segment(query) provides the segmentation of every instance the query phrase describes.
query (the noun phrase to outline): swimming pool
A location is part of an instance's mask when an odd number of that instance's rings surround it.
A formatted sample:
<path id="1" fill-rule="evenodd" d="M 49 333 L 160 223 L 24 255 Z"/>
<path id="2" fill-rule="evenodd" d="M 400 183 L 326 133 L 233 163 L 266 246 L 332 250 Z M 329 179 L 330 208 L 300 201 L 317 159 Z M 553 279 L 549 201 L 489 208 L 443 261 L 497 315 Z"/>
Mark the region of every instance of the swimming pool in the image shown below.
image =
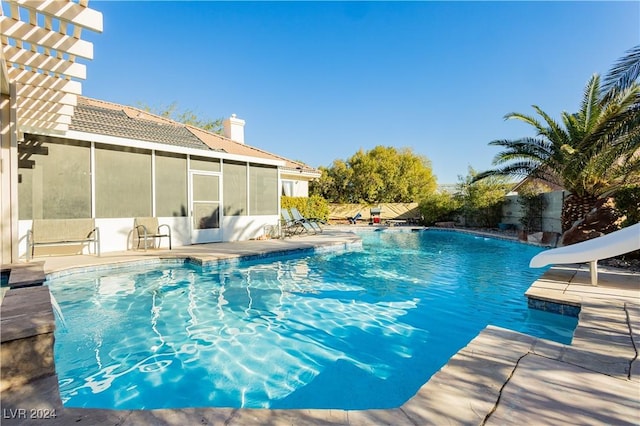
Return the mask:
<path id="1" fill-rule="evenodd" d="M 353 409 L 390 408 L 402 405 L 461 348 L 489 324 L 569 343 L 578 319 L 528 309 L 524 292 L 542 271 L 528 269 L 528 260 L 541 249 L 517 243 L 442 231 L 419 232 L 363 232 L 363 250 L 294 256 L 207 268 L 178 263 L 71 275 L 48 282 L 64 317 L 57 319 L 55 357 L 62 398 L 65 406 L 124 409 L 202 407 L 332 408 Z"/>

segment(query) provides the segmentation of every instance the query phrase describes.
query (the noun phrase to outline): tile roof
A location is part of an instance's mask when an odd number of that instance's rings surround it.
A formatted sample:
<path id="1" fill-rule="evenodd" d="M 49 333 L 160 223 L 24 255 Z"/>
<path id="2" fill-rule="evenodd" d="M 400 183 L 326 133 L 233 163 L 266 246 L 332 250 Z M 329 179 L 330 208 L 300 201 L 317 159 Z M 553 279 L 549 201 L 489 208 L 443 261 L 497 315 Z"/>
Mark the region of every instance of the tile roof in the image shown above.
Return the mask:
<path id="1" fill-rule="evenodd" d="M 188 125 L 187 128 L 195 134 L 196 136 L 213 149 L 221 150 L 228 153 L 233 154 L 261 158 L 273 159 L 282 161 L 286 164 L 281 168 L 298 172 L 302 171 L 306 173 L 316 174 L 319 178 L 320 172 L 316 169 L 311 167 L 303 163 L 291 160 L 268 152 L 255 147 L 234 141 L 218 134 L 202 130 L 202 129 Z"/>
<path id="2" fill-rule="evenodd" d="M 297 161 L 287 159 L 252 146 L 237 142 L 218 134 L 189 125 L 185 125 L 140 109 L 95 99 L 79 96 L 74 116 L 70 126 L 70 130 L 162 143 L 178 146 L 221 152 L 250 157 L 283 161 L 285 164 L 282 168 L 289 171 L 300 172 L 316 177 L 320 176 L 319 170 Z"/>
<path id="3" fill-rule="evenodd" d="M 160 143 L 176 146 L 207 150 L 216 150 L 199 139 L 183 125 L 147 113 L 143 111 L 104 102 L 92 100 L 84 97 L 79 97 L 74 116 L 71 121 L 70 130 Z"/>

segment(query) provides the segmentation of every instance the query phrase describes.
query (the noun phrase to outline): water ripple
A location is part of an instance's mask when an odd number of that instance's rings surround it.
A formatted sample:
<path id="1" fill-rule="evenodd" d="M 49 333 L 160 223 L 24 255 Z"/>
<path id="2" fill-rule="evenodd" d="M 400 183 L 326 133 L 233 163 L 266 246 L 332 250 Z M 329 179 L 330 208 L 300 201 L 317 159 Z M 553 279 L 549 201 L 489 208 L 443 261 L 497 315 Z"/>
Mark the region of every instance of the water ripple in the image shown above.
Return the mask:
<path id="1" fill-rule="evenodd" d="M 530 314 L 523 293 L 536 276 L 525 264 L 540 249 L 447 233 L 427 232 L 419 233 L 370 233 L 364 236 L 364 250 L 252 262 L 205 270 L 192 266 L 159 266 L 63 277 L 49 283 L 66 319 L 65 333 L 56 333 L 55 354 L 62 398 L 66 406 L 126 409 L 217 406 L 226 407 L 319 408 L 391 408 L 403 403 L 460 348 L 489 323 L 563 341 L 569 339 L 576 322 Z"/>

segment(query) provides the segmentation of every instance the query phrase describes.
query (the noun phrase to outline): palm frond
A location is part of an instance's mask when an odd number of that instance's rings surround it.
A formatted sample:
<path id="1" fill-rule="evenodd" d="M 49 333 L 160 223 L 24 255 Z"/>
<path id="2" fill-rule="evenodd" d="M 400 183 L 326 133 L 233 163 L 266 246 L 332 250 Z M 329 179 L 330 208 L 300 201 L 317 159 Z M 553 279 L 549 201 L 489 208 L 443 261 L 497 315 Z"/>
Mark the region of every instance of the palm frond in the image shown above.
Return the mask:
<path id="1" fill-rule="evenodd" d="M 538 120 L 532 116 L 516 112 L 512 112 L 505 115 L 504 118 L 505 120 L 516 119 L 524 122 L 531 125 L 537 129 L 542 129 L 544 128 Z"/>
<path id="2" fill-rule="evenodd" d="M 599 100 L 601 100 L 599 95 L 600 89 L 600 76 L 596 73 L 589 82 L 585 90 L 585 92 L 581 112 L 585 113 L 584 122 L 584 129 L 585 133 L 591 132 L 598 124 L 600 120 L 602 111 L 602 105 Z"/>
<path id="3" fill-rule="evenodd" d="M 637 45 L 626 51 L 624 56 L 617 61 L 604 79 L 604 83 L 602 87 L 601 94 L 603 98 L 610 94 L 614 94 L 619 91 L 623 90 L 628 87 L 633 83 L 637 81 L 640 76 L 640 45 Z"/>
<path id="4" fill-rule="evenodd" d="M 598 74 L 594 74 L 589 81 L 584 91 L 581 107 L 578 113 L 580 117 L 580 121 L 583 126 L 582 131 L 587 134 L 595 123 L 599 114 L 599 108 L 600 98 L 599 94 L 600 86 L 600 77 Z"/>
<path id="5" fill-rule="evenodd" d="M 522 161 L 520 162 L 512 163 L 503 167 L 492 169 L 479 173 L 473 178 L 472 182 L 474 182 L 491 177 L 525 177 L 530 176 L 539 165 L 531 162 Z"/>
<path id="6" fill-rule="evenodd" d="M 539 135 L 544 136 L 550 140 L 553 144 L 557 146 L 561 146 L 567 143 L 568 138 L 567 132 L 551 117 L 538 106 L 534 105 L 533 107 L 540 116 L 546 121 L 547 127 L 539 126 Z"/>
<path id="7" fill-rule="evenodd" d="M 627 144 L 629 149 L 634 149 L 639 146 L 633 142 L 640 143 L 640 139 L 634 138 L 640 127 L 640 85 L 635 83 L 614 97 L 610 97 L 603 109 L 597 125 L 592 130 L 585 141 L 586 145 L 592 147 L 595 152 L 605 148 L 609 145 L 615 145 L 625 141 L 632 142 Z"/>
<path id="8" fill-rule="evenodd" d="M 553 155 L 553 145 L 543 139 L 533 138 L 523 138 L 518 140 L 497 140 L 490 143 L 490 145 L 495 145 L 504 147 L 506 149 L 496 154 L 493 160 L 493 165 L 499 165 L 509 161 L 520 160 L 524 159 L 541 163 L 545 162 L 549 157 Z"/>
<path id="9" fill-rule="evenodd" d="M 561 115 L 563 122 L 565 126 L 567 135 L 565 145 L 576 146 L 580 144 L 583 139 L 585 134 L 584 130 L 583 121 L 583 117 L 578 113 L 571 114 L 564 111 Z"/>

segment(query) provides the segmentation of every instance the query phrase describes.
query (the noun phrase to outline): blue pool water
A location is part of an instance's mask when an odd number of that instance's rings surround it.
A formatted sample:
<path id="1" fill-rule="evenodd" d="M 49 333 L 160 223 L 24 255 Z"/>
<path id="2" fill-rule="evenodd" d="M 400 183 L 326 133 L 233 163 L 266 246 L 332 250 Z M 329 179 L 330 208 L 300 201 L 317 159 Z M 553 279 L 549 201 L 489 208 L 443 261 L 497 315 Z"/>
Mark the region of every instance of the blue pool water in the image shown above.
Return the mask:
<path id="1" fill-rule="evenodd" d="M 401 406 L 454 354 L 490 324 L 569 344 L 578 319 L 528 309 L 524 292 L 543 271 L 528 269 L 528 261 L 541 249 L 512 242 L 477 237 L 452 232 L 428 231 L 424 232 L 363 232 L 363 249 L 294 256 L 208 268 L 179 264 L 71 275 L 48 282 L 64 318 L 56 326 L 55 358 L 62 398 L 66 406 L 123 409 L 205 407 L 336 408 L 349 409 L 388 408 Z"/>

